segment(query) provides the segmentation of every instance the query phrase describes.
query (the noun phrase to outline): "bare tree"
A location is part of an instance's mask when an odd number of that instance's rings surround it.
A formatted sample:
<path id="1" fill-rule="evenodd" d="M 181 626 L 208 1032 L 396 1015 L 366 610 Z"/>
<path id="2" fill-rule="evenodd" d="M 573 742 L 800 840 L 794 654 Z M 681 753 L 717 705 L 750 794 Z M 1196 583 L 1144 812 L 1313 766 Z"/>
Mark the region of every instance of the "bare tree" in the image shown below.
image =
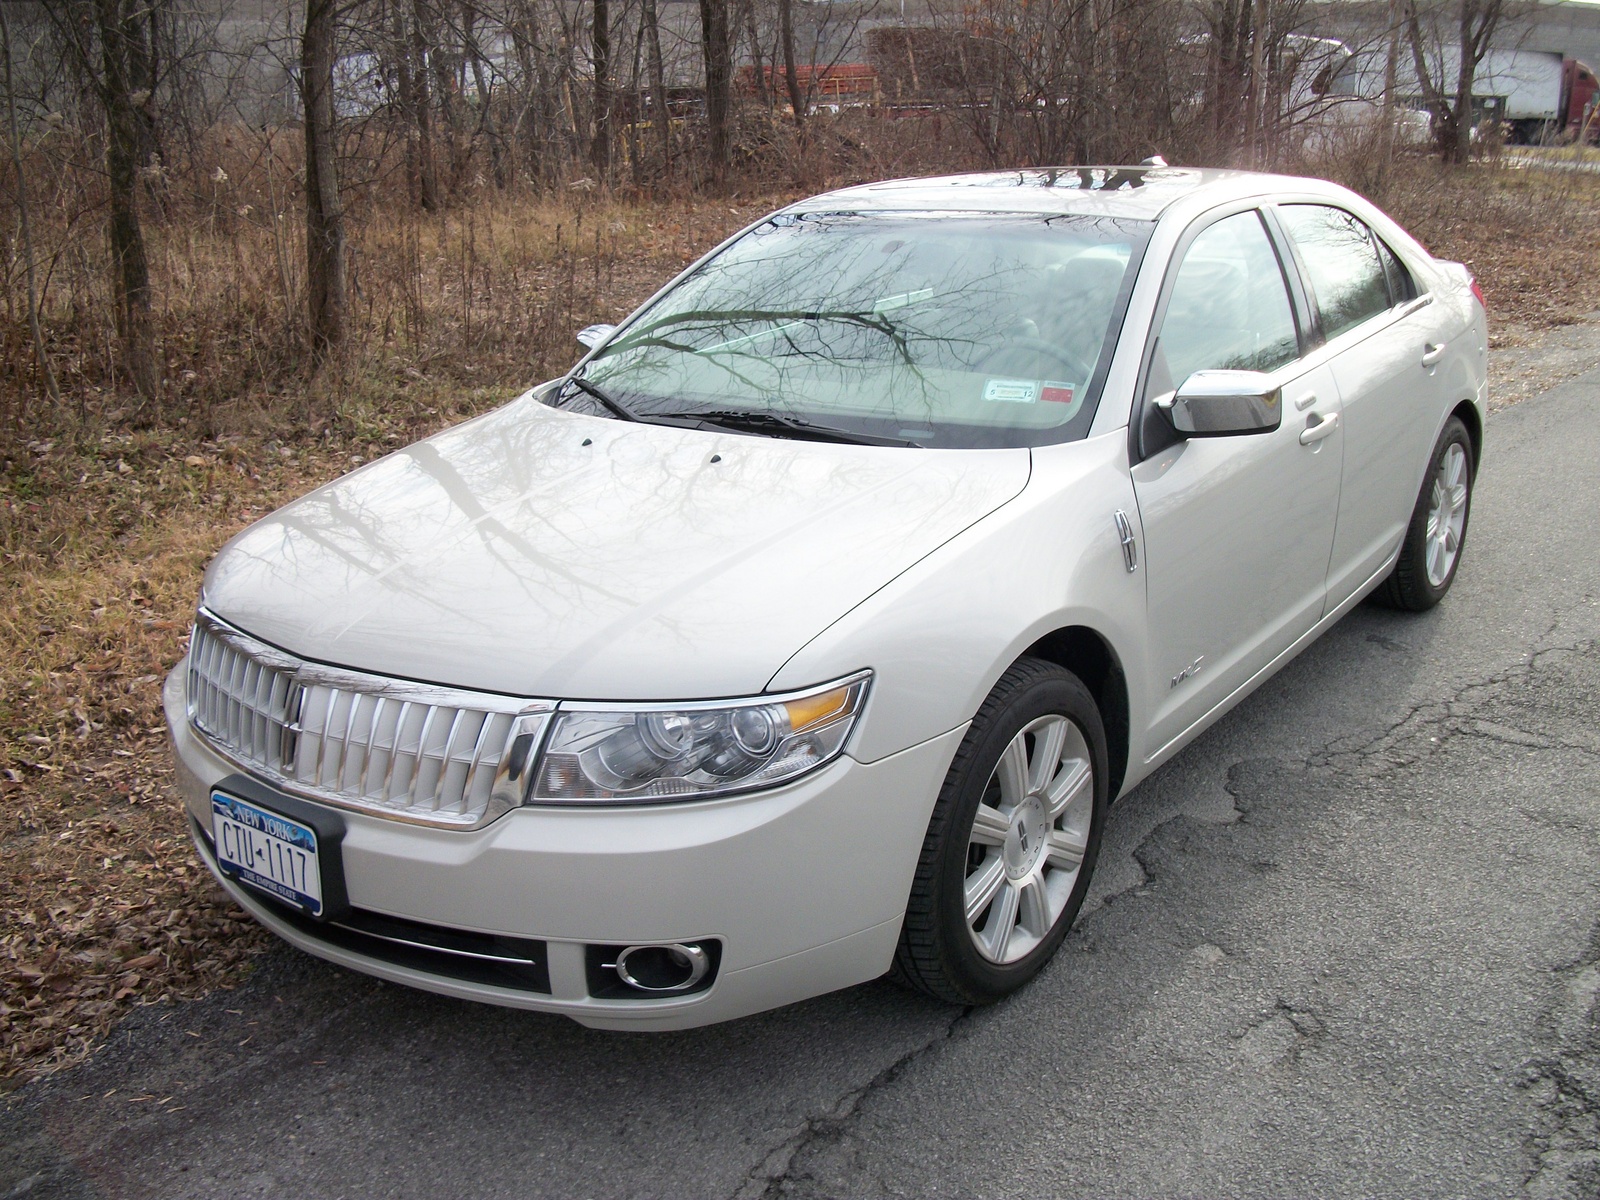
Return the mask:
<path id="1" fill-rule="evenodd" d="M 805 106 L 797 73 L 792 6 L 792 0 L 778 0 L 778 7 L 781 48 L 787 92 L 796 129 L 804 132 Z"/>
<path id="2" fill-rule="evenodd" d="M 414 131 L 416 150 L 416 175 L 419 202 L 425 210 L 434 211 L 441 205 L 434 128 L 433 86 L 430 77 L 430 44 L 428 12 L 424 0 L 412 0 L 409 13 L 396 12 L 397 28 L 404 40 L 397 49 L 401 68 L 399 79 L 402 106 L 407 110 Z"/>
<path id="3" fill-rule="evenodd" d="M 653 113 L 653 122 L 659 146 L 663 172 L 670 177 L 671 171 L 671 131 L 657 5 L 657 0 L 642 0 L 641 19 L 645 36 Z"/>
<path id="4" fill-rule="evenodd" d="M 337 0 L 307 0 L 303 35 L 300 77 L 305 133 L 307 269 L 309 330 L 313 356 L 320 361 L 339 348 L 347 337 L 347 258 L 343 208 L 339 182 L 333 83 Z"/>
<path id="5" fill-rule="evenodd" d="M 112 287 L 122 366 L 143 401 L 154 401 L 160 390 L 159 360 L 155 346 L 149 266 L 137 202 L 137 187 L 146 127 L 139 110 L 152 100 L 148 90 L 135 91 L 134 47 L 146 37 L 142 27 L 157 0 L 92 0 L 92 4 L 45 5 L 82 79 L 96 100 L 105 120 L 105 176 L 109 194 L 107 227 L 112 263 Z"/>
<path id="6" fill-rule="evenodd" d="M 592 0 L 591 46 L 593 73 L 593 136 L 591 146 L 591 160 L 597 173 L 604 179 L 609 173 L 611 152 L 611 32 L 608 0 Z"/>
<path id="7" fill-rule="evenodd" d="M 61 403 L 61 395 L 46 350 L 38 313 L 38 295 L 26 178 L 21 151 L 21 141 L 16 113 L 16 92 L 13 76 L 13 61 L 9 27 L 4 4 L 0 4 L 0 52 L 4 57 L 4 76 L 11 152 L 16 176 L 18 214 L 18 229 L 25 261 L 27 296 L 27 314 L 37 362 L 49 396 L 57 406 Z"/>
<path id="8" fill-rule="evenodd" d="M 508 183 L 505 148 L 496 118 L 498 106 L 494 92 L 486 76 L 484 51 L 478 39 L 479 22 L 477 10 L 469 0 L 462 7 L 463 46 L 473 78 L 475 90 L 478 98 L 480 131 L 486 136 L 490 155 L 493 177 L 497 188 L 504 189 Z"/>
<path id="9" fill-rule="evenodd" d="M 728 0 L 699 0 L 701 27 L 708 157 L 711 181 L 719 185 L 725 181 L 729 164 L 729 119 L 731 104 L 732 61 L 729 24 Z"/>
<path id="10" fill-rule="evenodd" d="M 95 0 L 95 14 L 100 43 L 102 73 L 99 90 L 107 121 L 106 163 L 110 197 L 109 227 L 118 303 L 118 328 L 123 344 L 124 365 L 140 397 L 151 401 L 159 394 L 160 378 L 152 317 L 152 296 L 147 255 L 136 200 L 139 161 L 145 142 L 145 127 L 137 109 L 149 100 L 149 91 L 143 91 L 141 102 L 134 99 L 134 48 L 141 39 L 140 24 L 150 10 L 136 0 Z"/>
<path id="11" fill-rule="evenodd" d="M 1442 27 L 1440 14 L 1420 11 L 1416 0 L 1406 0 L 1406 29 L 1414 67 L 1424 102 L 1431 114 L 1436 147 L 1445 162 L 1464 162 L 1470 156 L 1473 119 L 1473 93 L 1477 70 L 1508 13 L 1507 0 L 1460 0 L 1454 19 L 1455 47 L 1429 55 L 1429 31 L 1424 27 L 1430 16 Z M 1453 66 L 1455 77 L 1452 89 L 1450 75 Z"/>

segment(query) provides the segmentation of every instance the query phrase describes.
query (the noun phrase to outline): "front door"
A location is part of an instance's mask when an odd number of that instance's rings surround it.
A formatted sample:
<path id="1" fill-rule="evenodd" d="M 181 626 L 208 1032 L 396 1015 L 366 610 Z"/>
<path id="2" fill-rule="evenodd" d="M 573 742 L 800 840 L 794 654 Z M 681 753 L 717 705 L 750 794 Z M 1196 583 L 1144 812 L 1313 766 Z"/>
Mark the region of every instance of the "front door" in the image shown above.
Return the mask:
<path id="1" fill-rule="evenodd" d="M 1145 389 L 1146 401 L 1176 386 L 1196 370 L 1222 368 L 1264 371 L 1282 386 L 1282 423 L 1267 434 L 1181 440 L 1141 460 L 1132 472 L 1143 533 L 1150 649 L 1147 699 L 1154 719 L 1142 754 L 1152 759 L 1317 623 L 1323 613 L 1327 570 L 1339 506 L 1343 445 L 1339 425 L 1339 397 L 1328 366 L 1305 367 L 1284 270 L 1259 213 L 1250 210 L 1213 221 L 1194 236 L 1183 255 L 1157 326 L 1157 339 Z"/>

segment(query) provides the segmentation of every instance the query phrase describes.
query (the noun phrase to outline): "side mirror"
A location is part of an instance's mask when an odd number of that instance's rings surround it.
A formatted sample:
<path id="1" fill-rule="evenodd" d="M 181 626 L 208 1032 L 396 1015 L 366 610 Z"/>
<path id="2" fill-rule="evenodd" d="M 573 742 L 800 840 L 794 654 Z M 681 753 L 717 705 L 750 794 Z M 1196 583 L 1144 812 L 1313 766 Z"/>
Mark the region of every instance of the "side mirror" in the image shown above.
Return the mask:
<path id="1" fill-rule="evenodd" d="M 606 340 L 616 329 L 617 325 L 601 323 L 588 326 L 578 331 L 576 335 L 576 340 L 587 348 L 592 349 Z"/>
<path id="2" fill-rule="evenodd" d="M 1154 403 L 1176 433 L 1184 437 L 1216 437 L 1267 433 L 1280 428 L 1282 416 L 1281 389 L 1271 385 L 1269 376 L 1259 372 L 1239 370 L 1203 370 L 1190 375 L 1177 390 L 1157 399 Z"/>

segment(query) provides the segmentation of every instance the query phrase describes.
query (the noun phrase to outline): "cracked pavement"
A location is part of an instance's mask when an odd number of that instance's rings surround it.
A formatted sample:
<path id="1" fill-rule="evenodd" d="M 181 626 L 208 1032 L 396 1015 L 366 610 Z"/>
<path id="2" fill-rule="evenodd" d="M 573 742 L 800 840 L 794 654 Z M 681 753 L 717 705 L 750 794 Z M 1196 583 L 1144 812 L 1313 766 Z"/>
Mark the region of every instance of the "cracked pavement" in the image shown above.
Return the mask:
<path id="1" fill-rule="evenodd" d="M 1113 811 L 1092 898 L 1058 958 L 1036 983 L 998 1007 L 963 1012 L 876 983 L 726 1026 L 659 1036 L 592 1032 L 555 1018 L 477 1007 L 370 981 L 278 947 L 244 988 L 187 1005 L 151 1007 L 132 1016 L 90 1062 L 21 1090 L 0 1113 L 0 1196 L 597 1197 L 1339 1195 L 1593 1197 L 1600 1193 L 1600 533 L 1600 371 L 1493 415 L 1463 568 L 1446 604 L 1418 618 L 1362 606 Z"/>

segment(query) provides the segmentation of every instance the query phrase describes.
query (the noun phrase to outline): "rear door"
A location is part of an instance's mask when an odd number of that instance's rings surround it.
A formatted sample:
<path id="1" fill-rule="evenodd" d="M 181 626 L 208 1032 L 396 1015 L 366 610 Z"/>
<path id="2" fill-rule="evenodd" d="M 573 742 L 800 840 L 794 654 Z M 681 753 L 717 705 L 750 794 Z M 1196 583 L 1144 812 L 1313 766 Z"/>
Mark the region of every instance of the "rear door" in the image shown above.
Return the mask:
<path id="1" fill-rule="evenodd" d="M 1199 221 L 1180 246 L 1158 307 L 1136 419 L 1133 478 L 1144 540 L 1150 654 L 1146 688 L 1153 720 L 1143 752 L 1147 760 L 1156 756 L 1313 626 L 1323 613 L 1327 567 L 1338 508 L 1342 449 L 1338 396 L 1327 366 L 1306 366 L 1301 354 L 1310 342 L 1294 307 L 1282 244 L 1275 241 L 1260 211 L 1250 209 Z M 1263 370 L 1282 388 L 1282 424 L 1267 434 L 1176 440 L 1153 410 L 1153 401 L 1198 370 L 1220 368 Z"/>
<path id="2" fill-rule="evenodd" d="M 1328 609 L 1342 603 L 1383 566 L 1398 545 L 1411 515 L 1446 398 L 1440 365 L 1446 351 L 1445 313 L 1418 286 L 1415 277 L 1393 251 L 1353 214 L 1328 204 L 1282 204 L 1274 210 L 1300 260 L 1341 402 L 1344 427 L 1343 481 L 1338 522 L 1328 572 Z"/>

